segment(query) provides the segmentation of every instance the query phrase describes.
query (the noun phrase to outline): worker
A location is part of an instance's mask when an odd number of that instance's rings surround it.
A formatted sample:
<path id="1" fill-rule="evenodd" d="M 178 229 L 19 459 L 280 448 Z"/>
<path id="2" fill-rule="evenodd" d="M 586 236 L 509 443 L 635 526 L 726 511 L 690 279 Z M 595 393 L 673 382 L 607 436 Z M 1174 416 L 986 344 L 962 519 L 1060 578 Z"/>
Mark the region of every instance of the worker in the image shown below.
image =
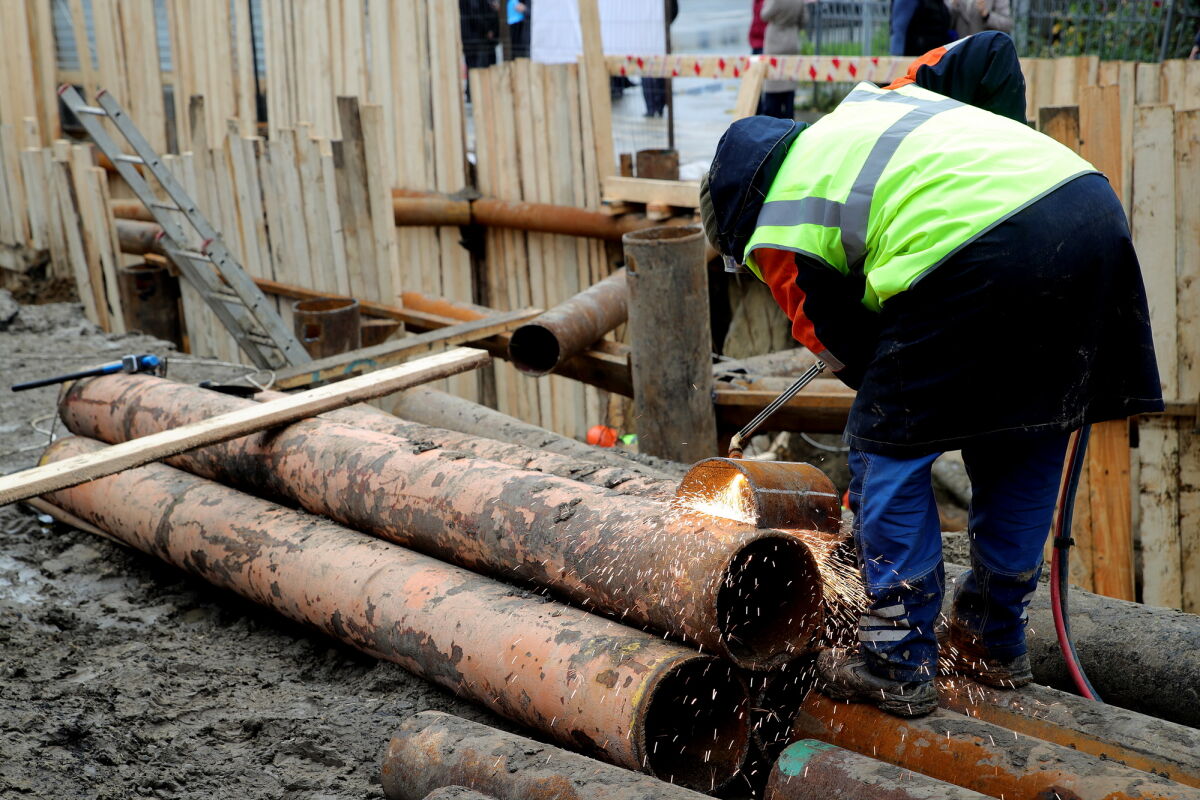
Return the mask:
<path id="1" fill-rule="evenodd" d="M 757 116 L 735 122 L 723 136 L 701 188 L 701 213 L 706 233 L 732 270 L 747 268 L 765 282 L 792 323 L 793 334 L 857 391 L 844 436 L 850 450 L 852 528 L 869 603 L 859 621 L 855 648 L 826 650 L 818 658 L 819 687 L 831 697 L 869 702 L 900 716 L 918 716 L 935 708 L 940 633 L 944 665 L 996 687 L 1016 687 L 1032 680 L 1024 633 L 1027 606 L 1036 588 L 1070 432 L 1087 424 L 1163 409 L 1142 278 L 1122 208 L 1104 176 L 1074 152 L 1025 125 L 1024 84 L 1012 40 L 1000 32 L 984 32 L 929 52 L 886 88 L 862 82 L 829 114 L 813 125 Z M 948 628 L 934 631 L 945 589 L 939 518 L 931 486 L 931 463 L 948 450 L 960 450 L 974 488 L 969 520 L 971 567 L 956 583 Z"/>

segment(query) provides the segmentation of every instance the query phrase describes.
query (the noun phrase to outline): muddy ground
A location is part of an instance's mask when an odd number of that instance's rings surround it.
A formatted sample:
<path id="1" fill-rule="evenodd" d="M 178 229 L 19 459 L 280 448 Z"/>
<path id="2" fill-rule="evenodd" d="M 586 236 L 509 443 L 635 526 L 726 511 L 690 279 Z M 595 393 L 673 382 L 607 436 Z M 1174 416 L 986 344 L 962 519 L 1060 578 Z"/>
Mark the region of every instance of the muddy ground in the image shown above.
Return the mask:
<path id="1" fill-rule="evenodd" d="M 382 797 L 378 775 L 380 757 L 392 730 L 410 714 L 427 709 L 442 710 L 509 730 L 517 728 L 386 662 L 376 661 L 138 552 L 49 521 L 21 506 L 0 507 L 0 798 L 140 799 L 223 798 L 310 800 Z M 108 336 L 84 320 L 77 304 L 18 306 L 0 290 L 0 475 L 34 465 L 52 430 L 57 388 L 10 393 L 9 384 L 79 369 L 132 353 L 171 354 L 167 344 L 140 335 Z M 183 381 L 227 380 L 245 370 L 175 355 L 168 374 Z M 966 537 L 948 537 L 948 556 L 964 554 Z"/>
<path id="2" fill-rule="evenodd" d="M 227 798 L 308 800 L 381 797 L 378 774 L 381 753 L 392 730 L 413 712 L 434 708 L 505 728 L 505 723 L 386 662 L 371 659 L 133 550 L 56 524 L 43 523 L 24 507 L 0 507 L 0 798 L 105 798 Z M 83 320 L 76 305 L 24 306 L 6 326 L 6 295 L 0 295 L 0 474 L 34 464 L 45 441 L 54 407 L 55 389 L 10 394 L 8 384 L 111 360 L 131 352 L 167 352 L 162 343 L 141 336 L 107 337 Z M 217 365 L 176 361 L 170 374 L 185 380 L 228 377 L 236 371 Z"/>

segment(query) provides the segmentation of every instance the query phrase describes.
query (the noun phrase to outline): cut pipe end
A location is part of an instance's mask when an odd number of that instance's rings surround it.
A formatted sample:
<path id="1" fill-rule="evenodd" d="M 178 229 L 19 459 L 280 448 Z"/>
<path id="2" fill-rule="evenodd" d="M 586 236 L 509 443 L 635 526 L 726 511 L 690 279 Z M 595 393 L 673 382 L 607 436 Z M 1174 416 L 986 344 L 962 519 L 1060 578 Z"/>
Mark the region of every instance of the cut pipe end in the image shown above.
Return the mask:
<path id="1" fill-rule="evenodd" d="M 562 351 L 558 339 L 552 331 L 538 323 L 528 323 L 517 328 L 511 336 L 508 348 L 509 358 L 520 372 L 538 377 L 548 374 L 558 366 L 562 355 Z"/>
<path id="2" fill-rule="evenodd" d="M 748 752 L 750 739 L 749 696 L 745 685 L 732 668 L 708 657 L 699 657 L 682 662 L 658 684 L 647 708 L 640 756 L 646 770 L 655 777 L 700 791 L 713 791 L 726 785 L 736 776 Z"/>
<path id="3" fill-rule="evenodd" d="M 841 524 L 840 502 L 835 486 L 821 470 L 809 464 L 796 462 L 764 462 L 730 458 L 709 458 L 692 465 L 676 492 L 676 504 L 720 516 L 721 506 L 729 510 L 728 518 L 751 523 L 758 527 L 838 532 Z"/>
<path id="4" fill-rule="evenodd" d="M 780 532 L 756 540 L 740 550 L 730 562 L 717 595 L 717 612 L 719 629 L 728 654 L 739 666 L 749 669 L 767 669 L 783 665 L 810 651 L 824 623 L 823 585 L 816 559 L 806 544 L 797 536 Z"/>

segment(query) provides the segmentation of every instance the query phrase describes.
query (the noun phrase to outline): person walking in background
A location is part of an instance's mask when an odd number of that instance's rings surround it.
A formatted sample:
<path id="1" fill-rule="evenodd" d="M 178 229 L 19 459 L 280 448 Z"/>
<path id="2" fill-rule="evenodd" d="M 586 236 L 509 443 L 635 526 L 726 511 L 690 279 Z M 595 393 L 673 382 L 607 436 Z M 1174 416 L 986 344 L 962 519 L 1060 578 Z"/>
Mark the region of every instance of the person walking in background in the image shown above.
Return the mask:
<path id="1" fill-rule="evenodd" d="M 529 18 L 531 11 L 531 0 L 507 0 L 507 23 L 509 28 L 512 58 L 528 58 L 530 54 L 530 33 Z"/>
<path id="2" fill-rule="evenodd" d="M 645 117 L 662 116 L 666 107 L 668 78 L 641 77 L 641 85 L 646 108 Z M 664 9 L 667 15 L 667 24 L 673 23 L 678 15 L 678 0 L 668 0 L 667 4 Z"/>
<path id="3" fill-rule="evenodd" d="M 763 55 L 795 55 L 800 53 L 799 33 L 805 22 L 806 6 L 805 0 L 765 0 L 761 8 L 761 15 L 766 24 L 763 51 Z M 794 117 L 795 91 L 798 84 L 793 80 L 773 80 L 764 81 L 764 92 L 759 107 L 759 114 L 790 120 Z"/>
<path id="4" fill-rule="evenodd" d="M 892 0 L 891 19 L 890 54 L 897 56 L 919 56 L 952 40 L 950 11 L 943 0 Z"/>
<path id="5" fill-rule="evenodd" d="M 752 54 L 758 55 L 763 53 L 766 24 L 762 17 L 761 11 L 764 4 L 765 0 L 753 0 L 752 7 L 752 18 L 748 35 L 748 39 Z"/>
<path id="6" fill-rule="evenodd" d="M 486 67 L 496 64 L 496 48 L 500 34 L 498 0 L 459 0 L 460 12 L 460 27 L 465 61 L 468 69 Z"/>
<path id="7" fill-rule="evenodd" d="M 989 29 L 1011 34 L 1013 29 L 1013 21 L 1010 0 L 947 0 L 951 17 L 951 27 L 960 39 Z"/>
<path id="8" fill-rule="evenodd" d="M 1189 60 L 1194 60 L 1200 58 L 1200 31 L 1198 31 L 1194 41 L 1194 43 L 1189 55 Z"/>

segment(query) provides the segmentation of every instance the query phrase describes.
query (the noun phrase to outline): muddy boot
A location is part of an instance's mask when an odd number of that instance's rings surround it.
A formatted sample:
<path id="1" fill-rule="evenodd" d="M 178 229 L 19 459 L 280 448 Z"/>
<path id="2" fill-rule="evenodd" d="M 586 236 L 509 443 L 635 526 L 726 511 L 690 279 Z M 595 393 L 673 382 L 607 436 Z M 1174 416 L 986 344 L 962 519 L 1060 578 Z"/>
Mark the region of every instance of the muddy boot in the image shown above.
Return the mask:
<path id="1" fill-rule="evenodd" d="M 1031 664 L 1027 653 L 1005 662 L 990 656 L 981 638 L 956 620 L 952 620 L 948 625 L 939 626 L 937 634 L 940 645 L 940 661 L 943 667 L 953 673 L 962 675 L 994 688 L 1007 689 L 1019 688 L 1032 682 Z"/>
<path id="2" fill-rule="evenodd" d="M 817 660 L 817 671 L 820 678 L 816 685 L 819 691 L 832 699 L 870 703 L 890 714 L 907 718 L 922 716 L 931 712 L 938 706 L 938 694 L 932 681 L 908 682 L 895 681 L 875 676 L 869 671 L 864 657 L 845 649 L 830 649 L 820 653 Z"/>

